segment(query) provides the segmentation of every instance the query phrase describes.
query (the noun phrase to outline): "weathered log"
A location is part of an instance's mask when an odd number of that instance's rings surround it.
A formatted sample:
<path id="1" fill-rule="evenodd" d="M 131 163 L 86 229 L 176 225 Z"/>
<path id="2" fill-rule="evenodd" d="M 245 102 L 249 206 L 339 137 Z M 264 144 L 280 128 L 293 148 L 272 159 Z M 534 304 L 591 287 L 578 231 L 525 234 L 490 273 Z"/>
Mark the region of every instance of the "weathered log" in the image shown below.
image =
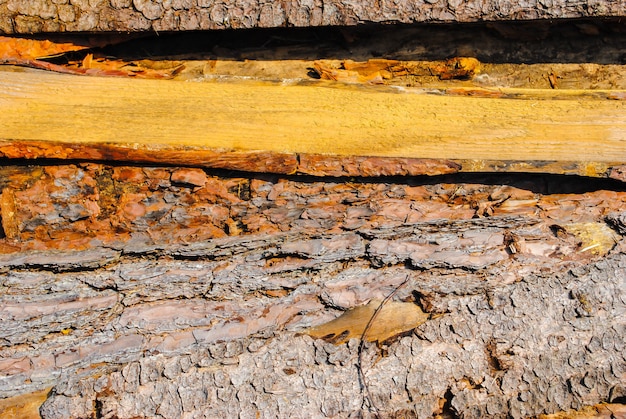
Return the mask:
<path id="1" fill-rule="evenodd" d="M 4 254 L 0 259 L 0 395 L 7 397 L 53 388 L 41 408 L 42 417 L 255 417 L 343 417 L 372 414 L 361 393 L 356 368 L 358 339 L 337 345 L 307 336 L 309 328 L 337 317 L 342 311 L 385 296 L 409 277 L 394 299 L 417 304 L 431 316 L 423 325 L 378 347 L 368 343 L 364 355 L 365 376 L 373 401 L 383 417 L 428 417 L 442 412 L 467 417 L 524 417 L 624 399 L 626 315 L 625 194 L 622 183 L 566 177 L 449 177 L 372 182 L 262 176 L 230 178 L 188 168 L 115 167 L 85 164 L 63 166 L 4 168 L 1 183 L 4 204 L 1 216 L 17 229 L 1 240 Z"/>
<path id="2" fill-rule="evenodd" d="M 625 0 L 588 0 L 575 2 L 559 0 L 524 2 L 485 0 L 460 1 L 456 0 L 429 0 L 416 2 L 366 1 L 353 2 L 332 0 L 263 2 L 257 0 L 195 1 L 185 0 L 166 2 L 147 0 L 74 1 L 68 4 L 41 0 L 10 0 L 0 4 L 0 32 L 9 33 L 61 32 L 68 31 L 165 31 L 296 26 L 354 25 L 374 22 L 391 23 L 436 22 L 461 22 L 515 20 L 556 19 L 591 17 L 624 16 L 626 8 Z"/>
<path id="3" fill-rule="evenodd" d="M 626 193 L 622 182 L 573 176 L 464 174 L 483 171 L 574 173 L 625 181 L 624 134 L 623 24 L 618 20 L 590 22 L 490 24 L 474 28 L 463 25 L 447 30 L 406 26 L 373 37 L 383 26 L 371 26 L 368 33 L 335 28 L 350 49 L 301 49 L 300 64 L 236 61 L 268 56 L 267 49 L 214 51 L 226 61 L 189 63 L 189 73 L 204 78 L 252 70 L 254 78 L 290 79 L 289 86 L 277 84 L 227 116 L 223 124 L 208 125 L 195 107 L 229 109 L 228 91 L 237 102 L 266 84 L 224 85 L 216 95 L 212 87 L 148 82 L 138 96 L 141 82 L 82 79 L 64 76 L 3 73 L 0 152 L 9 166 L 30 158 L 77 159 L 81 164 L 0 167 L 0 416 L 87 417 L 467 417 L 525 417 L 573 409 L 600 417 L 619 417 L 626 401 L 626 359 Z M 304 3 L 253 3 L 245 11 L 227 3 L 122 1 L 61 4 L 17 1 L 0 3 L 0 31 L 146 30 L 344 24 L 378 21 L 461 21 L 623 15 L 624 1 L 514 5 L 481 2 L 372 5 L 315 2 L 302 14 Z M 310 138 L 306 149 L 295 149 L 274 137 L 277 123 L 256 125 L 270 134 L 259 147 L 242 144 L 242 130 L 229 137 L 228 127 L 240 126 L 242 113 L 286 87 L 285 109 L 304 108 L 298 100 L 319 94 L 311 113 L 336 100 L 328 113 L 372 125 L 387 109 L 404 121 L 393 140 L 368 153 L 359 139 L 351 150 L 340 152 L 339 141 L 357 133 L 331 124 L 315 132 L 305 123 L 294 139 Z M 301 74 L 311 66 L 323 77 L 359 67 L 377 51 L 403 60 L 443 59 L 462 51 L 507 63 L 539 62 L 534 66 L 485 64 L 482 79 L 441 82 L 440 63 L 400 63 L 429 71 L 396 81 L 395 86 L 421 86 L 412 92 L 443 95 L 422 100 L 390 93 L 392 87 L 315 86 Z M 445 118 L 452 157 L 425 140 L 419 153 L 393 152 L 394 147 L 406 147 L 406 137 L 438 140 L 436 116 L 420 111 L 427 123 L 414 130 L 414 114 L 402 116 L 400 101 L 414 110 L 445 102 L 457 111 Z M 509 128 L 516 114 L 519 130 L 500 142 L 500 152 L 486 159 L 498 141 L 485 141 L 482 147 L 463 145 L 467 134 L 504 132 L 487 115 Z M 177 113 L 171 97 L 190 103 L 176 130 L 152 124 Z M 367 96 L 396 102 L 355 116 L 346 111 Z M 541 55 L 511 46 L 521 38 L 541 43 Z M 123 166 L 120 161 L 214 168 Z M 377 318 L 370 317 L 378 301 L 394 294 Z M 112 85 L 122 101 L 102 107 Z M 191 143 L 161 143 L 187 131 Z M 358 339 L 371 319 L 374 323 L 364 336 L 363 352 Z M 140 95 L 149 117 L 140 122 Z M 497 111 L 483 114 L 474 109 L 476 103 Z M 277 48 L 270 57 L 295 57 Z M 526 84 L 501 90 L 521 78 Z M 151 101 L 157 91 L 167 92 L 161 100 Z M 473 118 L 472 129 L 457 129 Z M 217 148 L 211 139 L 228 138 Z M 334 146 L 318 147 L 321 137 Z M 418 32 L 439 34 L 427 40 Z M 113 166 L 94 161 L 118 161 Z"/>

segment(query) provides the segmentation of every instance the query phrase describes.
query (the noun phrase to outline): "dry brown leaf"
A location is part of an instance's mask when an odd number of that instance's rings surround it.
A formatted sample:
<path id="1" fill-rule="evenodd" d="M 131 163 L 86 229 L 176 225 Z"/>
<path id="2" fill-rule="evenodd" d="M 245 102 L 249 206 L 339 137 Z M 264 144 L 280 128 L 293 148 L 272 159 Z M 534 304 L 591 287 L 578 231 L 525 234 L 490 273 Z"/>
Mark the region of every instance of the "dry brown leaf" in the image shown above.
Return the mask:
<path id="1" fill-rule="evenodd" d="M 381 84 L 386 80 L 393 78 L 395 73 L 394 69 L 399 72 L 402 71 L 406 72 L 400 61 L 395 60 L 377 59 L 373 59 L 366 62 L 357 62 L 350 60 L 346 60 L 339 63 L 339 66 L 334 60 L 319 60 L 314 62 L 314 69 L 321 79 L 337 81 L 348 83 L 358 83 Z"/>
<path id="2" fill-rule="evenodd" d="M 607 419 L 622 418 L 626 417 L 626 405 L 622 404 L 607 404 L 604 403 L 592 406 L 586 406 L 577 411 L 573 410 L 551 414 L 543 414 L 538 416 L 538 419 Z"/>
<path id="3" fill-rule="evenodd" d="M 357 62 L 350 60 L 339 61 L 335 60 L 319 60 L 314 62 L 314 69 L 321 79 L 352 83 L 371 83 L 380 84 L 394 77 L 413 75 L 420 76 L 427 74 L 438 77 L 442 80 L 461 79 L 469 79 L 480 72 L 480 63 L 476 58 L 468 57 L 456 57 L 446 61 L 430 62 L 417 62 L 382 59 L 372 59 L 365 62 Z"/>
<path id="4" fill-rule="evenodd" d="M 384 304 L 371 325 L 365 337 L 366 341 L 372 342 L 376 341 L 382 342 L 402 333 L 412 330 L 425 322 L 429 318 L 429 314 L 422 311 L 416 304 L 409 302 L 399 302 L 391 301 Z M 334 320 L 308 329 L 306 333 L 315 338 L 320 338 L 336 344 L 346 343 L 350 338 L 361 338 L 364 330 L 380 304 L 381 300 L 372 300 L 368 304 L 350 309 Z"/>
<path id="5" fill-rule="evenodd" d="M 80 63 L 71 63 L 68 67 L 84 74 L 92 75 L 113 76 L 126 76 L 142 78 L 159 79 L 168 79 L 173 77 L 183 69 L 184 65 L 179 62 L 158 63 L 148 60 L 128 62 L 120 60 L 113 60 L 102 57 L 94 58 L 93 54 L 89 53 Z"/>
<path id="6" fill-rule="evenodd" d="M 158 63 L 147 60 L 135 62 L 127 62 L 119 60 L 109 60 L 102 57 L 97 58 L 91 53 L 87 54 L 81 61 L 71 61 L 66 65 L 56 64 L 44 61 L 42 59 L 72 51 L 86 50 L 89 46 L 77 45 L 70 43 L 57 43 L 46 40 L 37 40 L 7 37 L 0 37 L 0 63 L 25 66 L 64 73 L 89 75 L 148 78 L 155 79 L 168 79 L 173 77 L 183 69 L 184 65 L 178 62 Z"/>
<path id="7" fill-rule="evenodd" d="M 343 63 L 343 69 L 350 71 L 355 71 L 364 77 L 370 77 L 379 73 L 384 79 L 390 79 L 394 76 L 393 69 L 402 67 L 400 61 L 383 59 L 372 59 L 365 62 L 357 62 L 350 60 L 345 60 Z"/>
<path id="8" fill-rule="evenodd" d="M 84 68 L 92 68 L 93 54 L 89 53 L 90 54 L 87 54 L 83 60 L 82 59 L 81 66 Z"/>

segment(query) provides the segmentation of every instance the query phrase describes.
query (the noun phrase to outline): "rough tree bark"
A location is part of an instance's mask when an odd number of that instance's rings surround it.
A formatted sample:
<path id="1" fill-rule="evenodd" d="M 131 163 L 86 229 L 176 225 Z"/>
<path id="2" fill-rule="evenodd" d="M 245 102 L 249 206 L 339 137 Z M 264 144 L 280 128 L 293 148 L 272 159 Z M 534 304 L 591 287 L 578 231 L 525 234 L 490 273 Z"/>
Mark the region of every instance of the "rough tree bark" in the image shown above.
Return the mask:
<path id="1" fill-rule="evenodd" d="M 166 156 L 170 164 L 204 165 L 214 169 L 109 165 L 101 163 L 1 167 L 0 174 L 0 414 L 11 418 L 20 403 L 45 418 L 354 417 L 413 417 L 520 418 L 626 399 L 626 195 L 624 184 L 610 179 L 585 179 L 578 176 L 457 174 L 459 163 L 434 160 L 284 155 L 207 153 L 200 162 L 181 150 L 156 156 L 153 150 L 92 149 L 71 143 L 44 145 L 31 140 L 1 146 L 4 158 L 127 159 L 155 165 Z M 499 25 L 495 21 L 624 16 L 626 1 L 477 1 L 357 2 L 314 0 L 286 2 L 175 0 L 48 1 L 0 0 L 0 33 L 149 31 L 430 22 L 493 21 L 488 27 L 504 37 L 544 39 L 548 33 L 522 23 Z M 381 299 L 393 292 L 394 307 L 417 307 L 428 315 L 388 340 L 366 343 L 363 354 L 364 383 L 358 376 L 359 339 L 341 343 L 343 335 L 359 336 L 354 329 L 316 338 L 310 334 L 352 308 Z M 584 62 L 621 63 L 622 22 L 615 20 L 607 30 L 576 21 L 575 30 L 595 38 L 586 50 L 560 38 L 540 45 L 550 57 L 540 62 Z M 562 171 L 626 179 L 625 165 L 597 168 L 585 160 Z M 442 57 L 457 55 L 467 37 L 482 45 L 486 39 L 468 34 L 465 26 L 457 28 L 458 43 L 440 31 Z M 392 51 L 421 57 L 431 44 L 422 37 L 404 34 Z M 538 59 L 531 47 L 493 56 L 497 61 L 526 62 Z M 232 172 L 253 167 L 276 175 Z M 602 410 L 607 418 L 617 416 L 613 407 Z M 480 168 L 499 171 L 499 161 Z M 410 50 L 409 38 L 425 42 Z M 360 175 L 406 176 L 363 179 Z M 441 174 L 431 178 L 413 176 L 422 173 Z"/>
<path id="2" fill-rule="evenodd" d="M 130 167 L 84 164 L 60 166 L 4 168 L 0 179 L 3 237 L 0 261 L 0 394 L 5 397 L 51 389 L 40 411 L 44 418 L 93 417 L 353 417 L 373 414 L 363 400 L 356 368 L 358 339 L 337 345 L 307 335 L 308 328 L 337 317 L 342 311 L 385 296 L 409 278 L 393 299 L 420 305 L 431 319 L 388 342 L 366 344 L 364 358 L 365 379 L 382 417 L 429 417 L 437 413 L 467 417 L 524 417 L 624 399 L 626 375 L 626 240 L 626 193 L 621 183 L 605 180 L 583 182 L 577 177 L 500 175 L 368 180 L 226 175 L 188 168 Z"/>
<path id="3" fill-rule="evenodd" d="M 178 0 L 164 2 L 149 0 L 65 1 L 29 0 L 9 0 L 0 2 L 0 33 L 24 33 L 82 31 L 165 31 L 211 29 L 280 27 L 288 26 L 303 27 L 338 25 L 354 25 L 366 23 L 461 22 L 512 20 L 554 19 L 593 17 L 623 16 L 626 10 L 626 2 L 622 0 L 589 0 L 572 2 L 563 0 L 515 1 L 477 0 L 466 1 L 448 0 L 353 2 L 334 0 L 265 1 L 251 0 L 244 1 Z"/>

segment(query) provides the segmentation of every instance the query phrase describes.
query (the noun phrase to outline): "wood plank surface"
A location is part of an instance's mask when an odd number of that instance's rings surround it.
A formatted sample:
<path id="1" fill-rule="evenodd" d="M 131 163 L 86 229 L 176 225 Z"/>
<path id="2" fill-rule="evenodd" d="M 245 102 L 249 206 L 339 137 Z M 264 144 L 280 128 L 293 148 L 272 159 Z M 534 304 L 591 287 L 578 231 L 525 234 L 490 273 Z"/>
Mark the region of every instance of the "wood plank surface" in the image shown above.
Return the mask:
<path id="1" fill-rule="evenodd" d="M 460 162 L 464 171 L 493 170 L 494 161 L 514 169 L 512 162 L 527 162 L 516 169 L 532 171 L 544 166 L 548 172 L 567 172 L 566 166 L 576 165 L 575 172 L 599 175 L 606 168 L 626 162 L 626 104 L 622 91 L 553 91 L 534 89 L 493 89 L 497 97 L 475 97 L 421 89 L 339 85 L 320 82 L 306 83 L 266 83 L 257 81 L 185 82 L 72 76 L 35 71 L 1 71 L 0 76 L 0 152 L 7 157 L 52 157 L 105 159 L 112 155 L 92 153 L 84 150 L 122 149 L 114 158 L 134 160 L 133 149 L 165 162 L 181 163 L 196 152 L 242 159 L 253 155 L 288 157 L 325 155 L 340 161 L 343 156 L 450 160 Z M 64 154 L 64 146 L 38 152 L 34 144 L 52 145 L 57 144 L 81 148 L 82 152 Z"/>

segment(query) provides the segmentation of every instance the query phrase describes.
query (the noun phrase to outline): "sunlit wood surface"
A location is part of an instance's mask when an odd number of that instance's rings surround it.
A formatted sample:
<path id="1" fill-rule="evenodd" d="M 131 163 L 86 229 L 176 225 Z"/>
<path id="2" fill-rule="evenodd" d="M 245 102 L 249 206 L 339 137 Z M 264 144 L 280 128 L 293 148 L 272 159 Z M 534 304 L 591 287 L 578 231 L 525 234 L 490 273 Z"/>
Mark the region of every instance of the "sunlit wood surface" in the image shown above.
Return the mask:
<path id="1" fill-rule="evenodd" d="M 190 82 L 73 76 L 35 71 L 0 71 L 0 141 L 9 144 L 21 142 L 68 143 L 97 147 L 103 144 L 155 151 L 188 147 L 221 153 L 254 152 L 343 156 L 367 156 L 457 160 L 480 166 L 482 161 L 568 162 L 610 164 L 626 162 L 626 104 L 624 92 L 590 91 L 499 90 L 506 98 L 437 94 L 423 90 L 368 86 L 338 86 L 319 82 L 306 84 L 264 83 L 256 81 Z"/>

